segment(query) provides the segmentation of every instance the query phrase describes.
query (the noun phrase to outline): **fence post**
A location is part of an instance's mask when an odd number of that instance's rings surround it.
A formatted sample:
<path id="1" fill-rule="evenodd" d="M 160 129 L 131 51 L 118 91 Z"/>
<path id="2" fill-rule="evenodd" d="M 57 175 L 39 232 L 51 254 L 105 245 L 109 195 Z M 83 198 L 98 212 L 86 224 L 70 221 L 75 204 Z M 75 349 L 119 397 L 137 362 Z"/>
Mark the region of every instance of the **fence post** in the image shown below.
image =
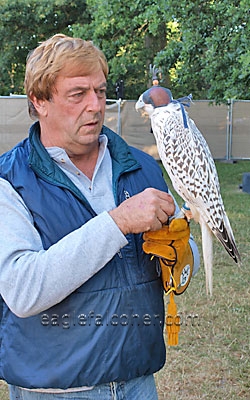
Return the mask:
<path id="1" fill-rule="evenodd" d="M 118 107 L 118 115 L 117 128 L 117 132 L 119 136 L 122 136 L 121 125 L 121 103 L 122 99 L 120 97 L 117 101 Z"/>
<path id="2" fill-rule="evenodd" d="M 227 145 L 227 153 L 226 158 L 228 161 L 231 160 L 232 156 L 232 142 L 233 124 L 233 99 L 228 100 L 228 108 L 227 127 L 227 141 L 226 139 Z"/>

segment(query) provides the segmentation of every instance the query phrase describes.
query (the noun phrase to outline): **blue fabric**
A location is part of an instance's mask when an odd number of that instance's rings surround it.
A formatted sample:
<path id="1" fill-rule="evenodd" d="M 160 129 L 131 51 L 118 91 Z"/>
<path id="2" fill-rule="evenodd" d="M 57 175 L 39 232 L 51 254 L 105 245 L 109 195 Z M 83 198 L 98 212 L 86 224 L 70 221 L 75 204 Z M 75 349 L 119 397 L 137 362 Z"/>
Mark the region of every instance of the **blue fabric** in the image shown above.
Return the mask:
<path id="1" fill-rule="evenodd" d="M 142 235 L 127 235 L 128 243 L 106 266 L 83 285 L 60 303 L 40 314 L 29 318 L 19 318 L 12 313 L 4 302 L 1 329 L 2 340 L 1 353 L 1 377 L 11 384 L 28 388 L 64 388 L 95 385 L 113 381 L 126 381 L 145 375 L 153 374 L 163 366 L 165 361 L 165 348 L 163 336 L 164 312 L 162 284 L 157 272 L 156 264 L 142 250 Z M 29 139 L 24 140 L 11 151 L 0 157 L 0 175 L 8 180 L 22 197 L 33 216 L 35 225 L 42 239 L 45 249 L 95 216 L 95 213 L 82 194 L 51 159 L 39 140 L 39 124 L 35 123 L 31 128 Z M 128 195 L 132 196 L 148 187 L 153 187 L 167 191 L 160 168 L 152 158 L 139 150 L 128 147 L 124 141 L 109 129 L 104 127 L 102 133 L 107 135 L 113 166 L 113 187 L 116 203 L 120 204 Z"/>
<path id="2" fill-rule="evenodd" d="M 149 375 L 134 379 L 130 381 L 118 383 L 115 382 L 99 385 L 90 390 L 72 393 L 63 393 L 57 394 L 45 393 L 29 392 L 14 386 L 9 386 L 10 400 L 63 400 L 61 399 L 68 400 L 157 400 L 158 398 L 155 384 L 153 376 Z"/>

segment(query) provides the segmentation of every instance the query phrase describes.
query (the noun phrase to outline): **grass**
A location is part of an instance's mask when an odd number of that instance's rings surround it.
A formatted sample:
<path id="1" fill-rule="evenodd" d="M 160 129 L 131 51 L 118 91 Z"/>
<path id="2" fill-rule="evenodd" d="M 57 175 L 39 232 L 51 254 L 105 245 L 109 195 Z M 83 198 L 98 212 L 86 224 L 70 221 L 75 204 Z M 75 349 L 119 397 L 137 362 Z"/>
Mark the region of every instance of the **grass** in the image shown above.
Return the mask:
<path id="1" fill-rule="evenodd" d="M 220 162 L 216 163 L 221 186 L 221 191 L 225 207 L 233 229 L 235 237 L 242 259 L 242 263 L 240 267 L 234 263 L 217 240 L 214 240 L 214 292 L 212 298 L 206 296 L 203 262 L 198 273 L 192 280 L 188 289 L 182 296 L 176 297 L 177 306 L 183 321 L 179 338 L 179 345 L 175 347 L 167 347 L 167 360 L 164 368 L 155 375 L 160 400 L 166 399 L 177 400 L 187 399 L 194 400 L 202 399 L 219 400 L 250 399 L 250 390 L 249 375 L 250 369 L 249 354 L 249 340 L 250 336 L 249 323 L 250 307 L 249 276 L 250 254 L 250 195 L 241 191 L 238 186 L 242 183 L 242 174 L 250 171 L 250 161 L 241 161 L 234 164 Z M 191 228 L 201 253 L 201 238 L 199 226 L 192 221 Z"/>
<path id="2" fill-rule="evenodd" d="M 250 388 L 249 379 L 250 366 L 249 357 L 249 340 L 250 336 L 249 325 L 250 298 L 249 285 L 250 243 L 250 194 L 243 193 L 238 187 L 242 182 L 242 174 L 250 171 L 250 161 L 241 161 L 234 164 L 216 162 L 221 185 L 221 191 L 227 213 L 231 222 L 237 244 L 242 257 L 242 266 L 238 266 L 233 262 L 215 238 L 214 245 L 214 293 L 212 298 L 206 296 L 204 268 L 202 264 L 198 273 L 192 280 L 188 289 L 182 296 L 175 297 L 182 320 L 181 331 L 179 337 L 179 345 L 175 347 L 167 347 L 167 360 L 164 368 L 155 375 L 158 390 L 159 400 L 167 399 L 174 400 L 196 400 L 200 399 L 215 400 L 228 400 L 249 399 Z M 191 226 L 192 232 L 201 251 L 201 240 L 199 226 L 192 222 Z M 8 391 L 5 383 L 0 382 L 0 400 L 8 400 Z"/>

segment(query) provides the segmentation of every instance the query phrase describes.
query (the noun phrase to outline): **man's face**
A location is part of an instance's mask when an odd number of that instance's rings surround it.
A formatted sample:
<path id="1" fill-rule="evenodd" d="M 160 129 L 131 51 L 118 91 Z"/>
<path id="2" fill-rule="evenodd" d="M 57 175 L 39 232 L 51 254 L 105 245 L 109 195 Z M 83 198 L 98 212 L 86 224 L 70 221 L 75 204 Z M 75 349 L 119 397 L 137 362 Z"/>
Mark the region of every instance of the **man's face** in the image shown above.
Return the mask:
<path id="1" fill-rule="evenodd" d="M 87 151 L 97 144 L 100 132 L 103 124 L 106 104 L 106 80 L 104 74 L 101 69 L 86 76 L 65 76 L 62 70 L 56 80 L 52 100 L 44 102 L 44 113 L 40 113 L 41 135 L 42 143 L 46 146 L 56 146 L 64 148 L 70 154 L 80 154 Z"/>

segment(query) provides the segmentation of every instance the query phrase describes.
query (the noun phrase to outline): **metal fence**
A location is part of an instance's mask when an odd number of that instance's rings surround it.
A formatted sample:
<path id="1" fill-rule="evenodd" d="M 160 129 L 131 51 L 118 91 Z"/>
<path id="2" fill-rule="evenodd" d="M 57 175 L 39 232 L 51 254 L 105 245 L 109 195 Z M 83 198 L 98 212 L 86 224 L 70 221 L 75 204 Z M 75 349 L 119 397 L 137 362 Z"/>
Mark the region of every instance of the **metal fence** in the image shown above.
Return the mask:
<path id="1" fill-rule="evenodd" d="M 190 116 L 194 121 L 204 136 L 211 150 L 214 159 L 229 160 L 246 159 L 250 159 L 250 100 L 235 100 L 229 101 L 227 105 L 216 105 L 206 100 L 194 101 L 187 110 Z M 159 157 L 156 147 L 154 137 L 150 131 L 150 122 L 148 118 L 144 117 L 135 111 L 135 101 L 117 100 L 107 100 L 105 124 L 123 137 L 128 143 L 145 151 L 157 158 Z M 28 134 L 28 129 L 32 122 L 28 115 L 27 106 L 27 100 L 25 96 L 11 96 L 9 97 L 0 97 L 0 153 L 5 152 Z"/>
<path id="2" fill-rule="evenodd" d="M 194 101 L 187 110 L 189 115 L 194 121 L 204 136 L 211 150 L 214 159 L 230 160 L 245 159 L 250 159 L 250 100 L 236 100 L 228 101 L 228 105 L 216 105 L 207 100 L 201 100 L 199 101 Z M 152 154 L 157 157 L 157 152 L 153 135 L 150 132 L 150 123 L 147 117 L 142 118 L 140 114 L 135 112 L 135 101 L 125 101 L 121 102 L 117 101 L 117 108 L 112 103 L 107 108 L 106 122 L 109 126 L 123 136 L 128 143 L 140 148 Z"/>

